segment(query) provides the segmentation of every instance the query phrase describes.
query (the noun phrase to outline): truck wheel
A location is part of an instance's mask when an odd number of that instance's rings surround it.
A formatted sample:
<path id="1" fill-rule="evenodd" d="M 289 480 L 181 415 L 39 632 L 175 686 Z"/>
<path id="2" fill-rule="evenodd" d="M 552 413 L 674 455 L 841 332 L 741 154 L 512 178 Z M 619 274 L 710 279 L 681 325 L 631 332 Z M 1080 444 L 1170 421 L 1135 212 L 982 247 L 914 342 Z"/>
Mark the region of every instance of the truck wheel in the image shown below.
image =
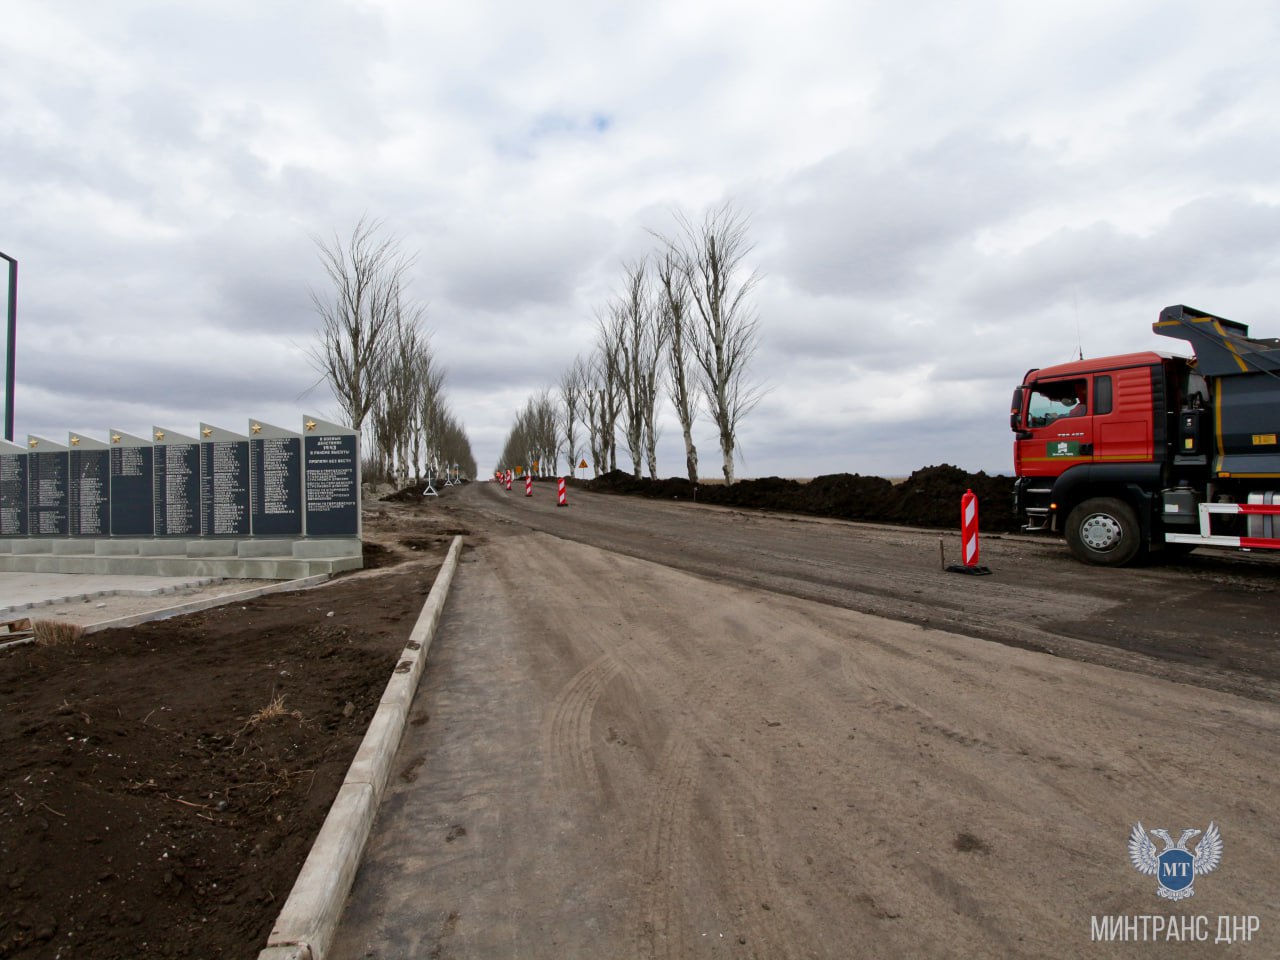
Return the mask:
<path id="1" fill-rule="evenodd" d="M 1132 561 L 1141 551 L 1142 546 L 1138 522 L 1133 510 L 1123 500 L 1107 497 L 1099 497 L 1084 501 L 1075 507 L 1068 516 L 1065 529 L 1066 540 L 1073 555 L 1082 562 L 1099 565 L 1122 566 Z"/>

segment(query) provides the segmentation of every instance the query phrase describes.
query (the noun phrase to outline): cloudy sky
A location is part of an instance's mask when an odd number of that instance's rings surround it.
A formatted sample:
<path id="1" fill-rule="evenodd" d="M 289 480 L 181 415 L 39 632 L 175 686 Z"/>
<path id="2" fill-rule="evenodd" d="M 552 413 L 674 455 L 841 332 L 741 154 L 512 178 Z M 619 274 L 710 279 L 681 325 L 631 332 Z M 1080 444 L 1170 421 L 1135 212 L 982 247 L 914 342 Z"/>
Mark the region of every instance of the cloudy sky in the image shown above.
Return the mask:
<path id="1" fill-rule="evenodd" d="M 620 284 L 623 262 L 654 248 L 650 231 L 671 232 L 673 209 L 695 215 L 728 200 L 750 216 L 761 340 L 753 372 L 769 392 L 742 427 L 739 475 L 897 474 L 937 462 L 1009 473 L 1008 395 L 1028 367 L 1138 349 L 1186 349 L 1149 331 L 1161 307 L 1181 302 L 1251 324 L 1255 336 L 1280 336 L 1280 92 L 1280 8 L 1273 2 L 940 2 L 657 0 L 651 3 L 184 0 L 180 3 L 10 3 L 0 21 L 0 250 L 20 261 L 15 439 L 165 428 L 193 434 L 199 421 L 243 432 L 250 417 L 298 430 L 304 413 L 337 418 L 337 406 L 306 358 L 319 326 L 310 294 L 327 290 L 314 243 L 375 217 L 417 257 L 411 294 L 426 305 L 433 344 L 482 471 L 494 466 L 517 409 L 593 345 L 595 311 Z M 678 424 L 668 415 L 658 455 L 661 474 L 683 473 Z M 696 430 L 705 475 L 717 473 L 716 433 L 705 417 Z"/>

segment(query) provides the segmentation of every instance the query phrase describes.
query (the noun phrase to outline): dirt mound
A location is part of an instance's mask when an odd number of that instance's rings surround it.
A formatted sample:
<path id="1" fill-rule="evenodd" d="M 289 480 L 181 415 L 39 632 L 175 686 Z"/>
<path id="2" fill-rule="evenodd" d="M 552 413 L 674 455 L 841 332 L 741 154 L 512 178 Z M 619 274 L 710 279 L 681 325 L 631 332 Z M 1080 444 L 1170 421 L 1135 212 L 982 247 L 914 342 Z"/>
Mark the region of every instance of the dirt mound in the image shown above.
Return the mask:
<path id="1" fill-rule="evenodd" d="M 982 529 L 992 532 L 1011 532 L 1020 528 L 1012 512 L 1012 477 L 990 476 L 983 472 L 972 474 L 947 464 L 918 469 L 905 482 L 895 485 L 885 478 L 843 473 L 817 477 L 807 483 L 776 477 L 742 480 L 731 486 L 699 484 L 696 488 L 685 479 L 645 480 L 620 471 L 612 471 L 583 484 L 586 489 L 599 492 L 706 503 L 754 509 L 764 509 L 845 519 L 951 529 L 959 525 L 960 498 L 970 489 L 979 497 Z"/>
<path id="2" fill-rule="evenodd" d="M 959 524 L 960 500 L 970 490 L 978 497 L 981 528 L 986 531 L 1012 532 L 1021 528 L 1012 511 L 1012 478 L 1001 476 L 992 477 L 982 472 L 970 474 L 954 466 L 944 464 L 917 470 L 904 482 L 894 487 L 895 501 L 886 518 L 891 522 L 930 527 L 953 527 Z"/>
<path id="3" fill-rule="evenodd" d="M 427 483 L 423 481 L 402 488 L 394 492 L 378 498 L 380 502 L 409 503 L 420 503 L 428 487 Z M 438 495 L 444 487 L 444 478 L 437 478 L 432 484 L 432 487 Z M 469 481 L 461 480 L 456 483 L 466 483 Z"/>

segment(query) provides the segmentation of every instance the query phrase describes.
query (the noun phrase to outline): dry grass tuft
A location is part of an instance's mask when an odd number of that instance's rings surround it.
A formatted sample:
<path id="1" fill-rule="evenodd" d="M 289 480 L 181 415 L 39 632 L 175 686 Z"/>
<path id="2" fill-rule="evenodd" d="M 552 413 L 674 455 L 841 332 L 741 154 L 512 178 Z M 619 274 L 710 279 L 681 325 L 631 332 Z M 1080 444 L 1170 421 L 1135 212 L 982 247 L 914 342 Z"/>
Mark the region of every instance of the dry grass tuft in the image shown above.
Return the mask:
<path id="1" fill-rule="evenodd" d="M 31 626 L 36 643 L 41 646 L 60 646 L 74 643 L 83 637 L 84 631 L 81 626 L 70 623 L 48 620 L 37 620 Z"/>
<path id="2" fill-rule="evenodd" d="M 269 703 L 252 714 L 248 719 L 243 730 L 251 729 L 271 720 L 287 716 L 300 721 L 304 719 L 300 710 L 287 711 L 284 704 L 285 698 L 284 694 L 273 695 Z"/>

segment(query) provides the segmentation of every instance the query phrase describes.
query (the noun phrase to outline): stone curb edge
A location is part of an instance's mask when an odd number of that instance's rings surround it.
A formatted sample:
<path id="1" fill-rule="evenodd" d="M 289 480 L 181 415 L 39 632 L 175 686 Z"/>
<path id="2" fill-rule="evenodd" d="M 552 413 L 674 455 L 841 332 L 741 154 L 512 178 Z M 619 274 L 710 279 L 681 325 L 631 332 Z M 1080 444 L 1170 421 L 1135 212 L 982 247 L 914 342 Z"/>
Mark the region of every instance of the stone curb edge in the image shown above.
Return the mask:
<path id="1" fill-rule="evenodd" d="M 267 585 L 240 592 L 208 597 L 175 606 L 86 625 L 83 630 L 87 634 L 109 629 L 133 626 L 146 622 L 170 618 L 251 599 L 274 593 L 307 589 L 321 584 L 333 578 L 331 574 L 318 574 L 310 577 Z"/>
<path id="2" fill-rule="evenodd" d="M 276 583 L 240 592 L 209 597 L 183 604 L 87 625 L 82 628 L 85 635 L 109 629 L 134 626 L 147 622 L 179 616 L 275 593 L 308 589 L 332 579 L 332 574 L 319 574 L 306 578 Z M 0 643 L 0 652 L 10 648 L 35 643 L 35 638 L 26 638 L 6 643 Z M 128 591 L 108 591 L 96 595 L 121 594 Z M 158 594 L 135 594 L 149 596 Z"/>
<path id="3" fill-rule="evenodd" d="M 226 578 L 214 577 L 203 577 L 185 581 L 181 584 L 139 589 L 107 589 L 40 600 L 0 608 L 0 616 L 37 609 L 41 607 L 115 596 L 151 597 L 175 593 L 220 582 Z"/>
<path id="4" fill-rule="evenodd" d="M 373 824 L 408 717 L 409 712 L 448 593 L 462 547 L 462 537 L 455 536 L 368 729 L 307 858 L 257 960 L 323 960 L 331 944 Z"/>

